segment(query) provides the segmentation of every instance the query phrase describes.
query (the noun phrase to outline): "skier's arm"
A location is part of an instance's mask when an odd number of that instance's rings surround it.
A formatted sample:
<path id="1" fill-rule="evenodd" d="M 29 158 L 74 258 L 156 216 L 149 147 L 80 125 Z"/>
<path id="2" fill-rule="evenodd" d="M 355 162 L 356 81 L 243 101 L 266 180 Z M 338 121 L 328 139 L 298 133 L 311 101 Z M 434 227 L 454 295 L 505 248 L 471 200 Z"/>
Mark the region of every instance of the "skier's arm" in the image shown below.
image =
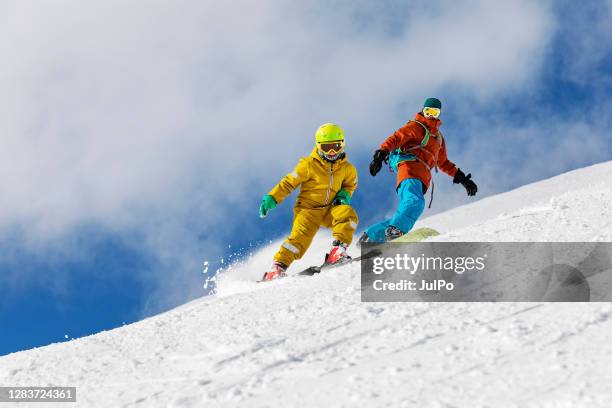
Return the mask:
<path id="1" fill-rule="evenodd" d="M 437 162 L 438 168 L 451 177 L 454 177 L 457 172 L 457 166 L 451 161 L 447 158 L 446 145 L 443 138 L 441 142 L 441 147 L 438 156 Z"/>
<path id="2" fill-rule="evenodd" d="M 350 205 L 352 196 L 354 192 L 357 187 L 357 173 L 356 169 L 353 165 L 349 165 L 347 175 L 343 180 L 341 188 L 336 195 L 333 201 L 332 200 L 332 205 Z"/>
<path id="3" fill-rule="evenodd" d="M 357 187 L 358 181 L 357 171 L 355 167 L 351 165 L 348 172 L 347 177 L 343 180 L 342 185 L 342 189 L 346 191 L 352 196 Z"/>
<path id="4" fill-rule="evenodd" d="M 299 186 L 303 182 L 308 179 L 308 159 L 303 157 L 299 162 L 292 173 L 287 174 L 268 194 L 273 197 L 278 205 Z"/>
<path id="5" fill-rule="evenodd" d="M 357 188 L 357 170 L 355 166 L 351 165 L 348 170 L 347 175 L 342 182 L 342 190 L 345 190 L 352 197 L 354 192 Z"/>

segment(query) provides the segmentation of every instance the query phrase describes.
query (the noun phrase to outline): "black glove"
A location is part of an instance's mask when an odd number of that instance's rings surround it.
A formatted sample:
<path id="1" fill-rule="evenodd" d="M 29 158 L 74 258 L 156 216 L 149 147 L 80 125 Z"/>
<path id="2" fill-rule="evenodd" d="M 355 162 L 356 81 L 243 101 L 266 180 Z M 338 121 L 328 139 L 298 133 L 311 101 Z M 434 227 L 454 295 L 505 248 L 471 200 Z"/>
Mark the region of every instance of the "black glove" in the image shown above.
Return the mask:
<path id="1" fill-rule="evenodd" d="M 383 160 L 386 164 L 388 161 L 389 152 L 382 150 L 376 150 L 373 156 L 373 159 L 369 167 L 370 173 L 372 176 L 376 176 L 376 175 L 380 170 L 382 166 Z"/>
<path id="2" fill-rule="evenodd" d="M 477 191 L 477 185 L 471 179 L 471 173 L 466 176 L 459 168 L 456 174 L 453 179 L 453 183 L 457 184 L 458 183 L 462 185 L 466 189 L 468 196 L 474 196 Z"/>

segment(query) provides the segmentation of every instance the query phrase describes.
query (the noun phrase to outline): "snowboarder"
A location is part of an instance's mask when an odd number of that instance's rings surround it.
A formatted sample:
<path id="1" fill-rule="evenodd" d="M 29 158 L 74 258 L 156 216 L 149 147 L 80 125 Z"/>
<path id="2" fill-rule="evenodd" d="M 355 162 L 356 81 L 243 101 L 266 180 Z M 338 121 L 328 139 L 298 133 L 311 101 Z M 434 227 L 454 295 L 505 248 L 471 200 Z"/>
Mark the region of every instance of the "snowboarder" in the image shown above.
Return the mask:
<path id="1" fill-rule="evenodd" d="M 301 159 L 293 172 L 287 175 L 267 194 L 263 196 L 259 211 L 260 217 L 264 217 L 294 190 L 300 186 L 300 192 L 295 203 L 293 226 L 290 236 L 285 240 L 276 254 L 270 271 L 265 273 L 262 280 L 270 280 L 285 276 L 285 271 L 293 261 L 301 258 L 307 250 L 320 226 L 332 229 L 333 240 L 331 249 L 325 258 L 325 263 L 337 263 L 350 259 L 346 251 L 351 242 L 358 223 L 358 217 L 355 211 L 350 205 L 352 195 L 357 186 L 357 170 L 347 159 L 345 152 L 345 138 L 343 130 L 337 124 L 327 123 L 319 127 L 315 135 L 316 145 L 310 155 Z"/>
<path id="2" fill-rule="evenodd" d="M 447 157 L 445 139 L 439 129 L 442 123 L 439 117 L 441 113 L 441 100 L 434 98 L 427 98 L 424 103 L 422 110 L 416 114 L 414 120 L 411 120 L 382 143 L 379 149 L 375 151 L 369 170 L 371 175 L 375 176 L 380 171 L 383 162 L 387 163 L 394 169 L 397 174 L 396 190 L 399 198 L 399 205 L 393 216 L 389 219 L 370 226 L 359 239 L 359 243 L 366 242 L 383 242 L 395 239 L 410 231 L 423 211 L 425 206 L 424 194 L 428 190 L 431 179 L 431 170 L 438 168 L 453 178 L 453 183 L 459 183 L 465 188 L 469 196 L 474 196 L 477 191 L 477 186 L 471 179 L 471 174 L 466 175 L 452 162 Z"/>

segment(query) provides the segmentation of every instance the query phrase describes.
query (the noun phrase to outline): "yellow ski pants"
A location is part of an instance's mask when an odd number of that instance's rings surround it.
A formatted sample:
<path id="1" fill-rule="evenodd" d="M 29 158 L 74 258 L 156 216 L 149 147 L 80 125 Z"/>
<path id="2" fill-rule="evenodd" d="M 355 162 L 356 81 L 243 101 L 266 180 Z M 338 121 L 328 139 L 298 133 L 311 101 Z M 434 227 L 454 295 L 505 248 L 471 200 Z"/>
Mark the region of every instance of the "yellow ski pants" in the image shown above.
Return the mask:
<path id="1" fill-rule="evenodd" d="M 275 261 L 282 263 L 288 266 L 295 260 L 300 259 L 308 249 L 315 235 L 320 227 L 331 228 L 333 237 L 338 240 L 348 245 L 352 242 L 353 235 L 358 225 L 358 217 L 354 209 L 349 205 L 337 205 L 337 206 L 309 209 L 297 207 L 294 208 L 294 217 L 292 229 L 290 236 L 285 240 L 274 257 Z"/>

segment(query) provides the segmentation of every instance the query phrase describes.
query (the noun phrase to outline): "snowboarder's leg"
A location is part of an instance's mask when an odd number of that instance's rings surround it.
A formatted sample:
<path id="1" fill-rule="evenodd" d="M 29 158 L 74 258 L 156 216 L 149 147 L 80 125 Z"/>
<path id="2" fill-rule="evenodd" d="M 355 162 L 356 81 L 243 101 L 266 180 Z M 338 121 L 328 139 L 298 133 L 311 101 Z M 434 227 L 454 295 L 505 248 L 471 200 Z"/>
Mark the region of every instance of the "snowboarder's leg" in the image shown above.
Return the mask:
<path id="1" fill-rule="evenodd" d="M 365 233 L 369 242 L 386 242 L 386 230 L 392 226 L 399 230 L 404 234 L 411 230 L 415 223 L 422 213 L 425 206 L 425 202 L 423 194 L 423 185 L 421 181 L 414 178 L 403 180 L 398 189 L 399 206 L 391 219 L 382 221 L 367 228 Z"/>
<path id="2" fill-rule="evenodd" d="M 385 231 L 390 224 L 390 220 L 386 220 L 375 224 L 367 228 L 365 232 L 367 235 L 369 242 L 385 242 Z"/>
<path id="3" fill-rule="evenodd" d="M 320 226 L 326 212 L 326 208 L 320 209 L 306 209 L 294 208 L 294 218 L 292 230 L 290 236 L 284 241 L 279 250 L 274 257 L 275 262 L 278 262 L 288 267 L 293 261 L 301 258 L 307 250 Z"/>
<path id="4" fill-rule="evenodd" d="M 403 181 L 398 188 L 398 193 L 399 203 L 398 208 L 391 219 L 389 225 L 397 228 L 404 234 L 410 231 L 424 210 L 425 206 L 425 202 L 423 190 L 423 185 L 421 181 L 415 178 L 410 178 Z"/>

